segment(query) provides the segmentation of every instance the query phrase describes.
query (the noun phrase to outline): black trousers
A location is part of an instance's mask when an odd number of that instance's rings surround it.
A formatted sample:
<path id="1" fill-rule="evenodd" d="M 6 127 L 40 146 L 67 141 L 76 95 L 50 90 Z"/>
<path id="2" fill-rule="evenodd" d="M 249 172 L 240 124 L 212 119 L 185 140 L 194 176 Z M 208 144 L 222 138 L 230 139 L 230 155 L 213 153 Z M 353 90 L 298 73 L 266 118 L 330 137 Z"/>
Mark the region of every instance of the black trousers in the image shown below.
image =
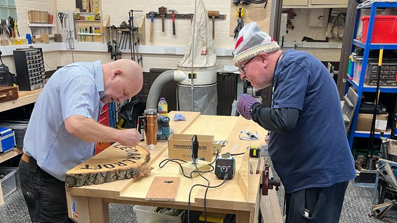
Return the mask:
<path id="1" fill-rule="evenodd" d="M 310 188 L 295 192 L 291 194 L 285 194 L 286 202 L 286 223 L 335 223 L 339 222 L 339 220 L 343 204 L 345 193 L 348 185 L 348 181 L 336 184 L 329 187 L 321 188 Z"/>
<path id="2" fill-rule="evenodd" d="M 27 205 L 30 217 L 33 223 L 51 222 L 52 223 L 67 223 L 72 222 L 68 217 L 65 188 L 65 183 L 55 178 L 41 169 L 37 164 L 36 160 L 30 157 L 28 163 L 21 159 L 19 166 L 19 178 L 23 195 Z"/>

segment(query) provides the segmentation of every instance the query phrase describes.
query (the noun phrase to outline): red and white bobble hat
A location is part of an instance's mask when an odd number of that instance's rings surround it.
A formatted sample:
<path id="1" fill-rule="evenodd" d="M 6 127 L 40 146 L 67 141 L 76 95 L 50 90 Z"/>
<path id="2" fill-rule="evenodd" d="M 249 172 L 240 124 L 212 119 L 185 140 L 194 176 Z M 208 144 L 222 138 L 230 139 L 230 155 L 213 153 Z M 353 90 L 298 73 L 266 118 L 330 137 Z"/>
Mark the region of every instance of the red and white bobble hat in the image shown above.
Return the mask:
<path id="1" fill-rule="evenodd" d="M 234 56 L 233 62 L 235 66 L 243 61 L 250 59 L 256 56 L 261 53 L 266 53 L 276 51 L 280 49 L 279 45 L 266 33 L 262 31 L 258 24 L 254 22 L 252 22 L 247 25 L 243 27 L 239 34 L 235 47 Z"/>

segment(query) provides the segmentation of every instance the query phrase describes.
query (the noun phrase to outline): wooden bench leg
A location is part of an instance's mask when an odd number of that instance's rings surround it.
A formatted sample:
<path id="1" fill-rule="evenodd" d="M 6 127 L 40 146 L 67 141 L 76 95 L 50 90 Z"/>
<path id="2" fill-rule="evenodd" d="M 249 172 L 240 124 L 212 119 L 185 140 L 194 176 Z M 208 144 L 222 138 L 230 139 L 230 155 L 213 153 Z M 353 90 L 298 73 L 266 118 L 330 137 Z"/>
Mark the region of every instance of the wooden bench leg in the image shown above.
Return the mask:
<path id="1" fill-rule="evenodd" d="M 89 215 L 91 222 L 100 223 L 109 223 L 109 214 L 108 203 L 105 203 L 102 198 L 88 198 L 89 210 Z"/>
<path id="2" fill-rule="evenodd" d="M 250 216 L 251 212 L 247 211 L 237 211 L 236 216 L 236 223 L 249 223 L 247 222 L 254 223 L 252 222 L 251 221 Z"/>

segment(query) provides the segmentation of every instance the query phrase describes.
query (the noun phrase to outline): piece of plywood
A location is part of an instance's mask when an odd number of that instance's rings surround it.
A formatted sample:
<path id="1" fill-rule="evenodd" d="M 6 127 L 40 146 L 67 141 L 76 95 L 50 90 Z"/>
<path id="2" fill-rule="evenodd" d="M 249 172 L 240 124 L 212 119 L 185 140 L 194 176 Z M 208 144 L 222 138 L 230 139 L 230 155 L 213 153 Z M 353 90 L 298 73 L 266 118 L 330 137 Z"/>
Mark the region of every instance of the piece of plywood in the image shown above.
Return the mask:
<path id="1" fill-rule="evenodd" d="M 71 187 L 77 187 L 95 184 L 99 184 L 116 181 L 116 180 L 133 179 L 137 179 L 142 177 L 146 174 L 150 172 L 150 167 L 148 163 L 150 159 L 150 154 L 148 150 L 140 146 L 133 147 L 129 146 L 124 146 L 116 142 L 112 147 L 117 149 L 113 149 L 110 154 L 106 150 L 96 156 L 92 159 L 86 161 L 67 172 L 65 180 L 66 186 Z"/>
<path id="2" fill-rule="evenodd" d="M 237 12 L 238 8 L 242 7 L 245 8 L 245 16 L 243 17 L 244 25 L 246 25 L 252 22 L 256 22 L 261 28 L 264 32 L 269 33 L 271 14 L 272 1 L 269 0 L 267 4 L 266 8 L 264 8 L 265 3 L 261 4 L 251 4 L 247 6 L 246 5 L 242 6 L 240 5 L 236 7 L 232 2 L 234 1 L 230 1 L 231 6 L 230 7 L 230 27 L 229 31 L 230 36 L 234 36 L 234 32 L 235 28 L 237 25 L 238 16 Z"/>
<path id="3" fill-rule="evenodd" d="M 181 177 L 155 177 L 153 180 L 145 199 L 147 200 L 162 201 L 175 201 L 176 194 L 179 186 L 180 178 Z"/>

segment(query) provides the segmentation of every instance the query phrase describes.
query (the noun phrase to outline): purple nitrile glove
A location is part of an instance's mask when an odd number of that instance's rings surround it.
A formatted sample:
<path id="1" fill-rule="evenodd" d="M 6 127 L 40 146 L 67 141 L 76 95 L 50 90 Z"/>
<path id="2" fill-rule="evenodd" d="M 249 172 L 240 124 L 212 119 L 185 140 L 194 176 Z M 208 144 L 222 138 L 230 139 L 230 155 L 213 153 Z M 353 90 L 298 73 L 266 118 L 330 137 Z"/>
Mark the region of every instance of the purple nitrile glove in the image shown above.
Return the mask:
<path id="1" fill-rule="evenodd" d="M 258 103 L 251 95 L 246 94 L 242 94 L 239 98 L 237 104 L 237 110 L 240 114 L 240 115 L 249 120 L 253 119 L 252 118 L 251 111 L 253 104 Z"/>

